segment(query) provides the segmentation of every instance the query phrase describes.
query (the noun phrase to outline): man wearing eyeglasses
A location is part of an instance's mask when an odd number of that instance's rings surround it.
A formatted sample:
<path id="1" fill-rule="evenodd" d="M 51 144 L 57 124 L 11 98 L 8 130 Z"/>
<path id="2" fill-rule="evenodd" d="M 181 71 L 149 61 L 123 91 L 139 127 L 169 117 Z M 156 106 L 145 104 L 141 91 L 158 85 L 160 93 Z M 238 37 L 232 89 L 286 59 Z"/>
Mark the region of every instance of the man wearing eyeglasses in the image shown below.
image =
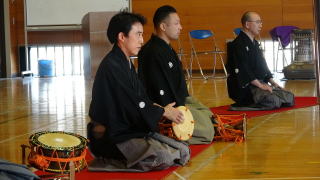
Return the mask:
<path id="1" fill-rule="evenodd" d="M 255 37 L 259 36 L 262 26 L 262 20 L 258 13 L 250 11 L 244 13 L 241 19 L 242 26 L 242 30 L 235 40 L 228 44 L 228 57 L 227 68 L 229 75 L 227 80 L 229 97 L 236 102 L 231 106 L 231 110 L 262 110 L 278 108 L 282 106 L 292 106 L 294 103 L 294 97 L 292 93 L 285 91 L 275 82 L 264 57 L 259 44 Z M 286 94 L 284 100 L 279 100 L 279 94 Z"/>

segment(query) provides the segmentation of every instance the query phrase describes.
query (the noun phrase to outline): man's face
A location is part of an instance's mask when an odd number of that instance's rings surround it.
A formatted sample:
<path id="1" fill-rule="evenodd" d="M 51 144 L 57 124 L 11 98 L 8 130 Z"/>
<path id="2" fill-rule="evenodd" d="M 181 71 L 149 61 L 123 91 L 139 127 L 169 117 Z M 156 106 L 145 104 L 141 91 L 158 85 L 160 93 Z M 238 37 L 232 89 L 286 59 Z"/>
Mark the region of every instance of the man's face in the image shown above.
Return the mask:
<path id="1" fill-rule="evenodd" d="M 255 36 L 259 35 L 262 27 L 262 21 L 259 15 L 255 13 L 254 13 L 250 15 L 250 20 L 246 22 L 247 29 Z"/>
<path id="2" fill-rule="evenodd" d="M 124 37 L 124 42 L 123 42 L 125 49 L 127 57 L 128 56 L 133 56 L 137 55 L 141 48 L 143 44 L 143 27 L 141 23 L 137 22 L 132 25 L 130 32 L 129 32 L 127 37 Z"/>
<path id="3" fill-rule="evenodd" d="M 165 19 L 164 24 L 164 32 L 166 35 L 170 40 L 177 40 L 179 38 L 180 32 L 182 29 L 182 27 L 180 23 L 180 19 L 177 13 L 172 13 Z"/>

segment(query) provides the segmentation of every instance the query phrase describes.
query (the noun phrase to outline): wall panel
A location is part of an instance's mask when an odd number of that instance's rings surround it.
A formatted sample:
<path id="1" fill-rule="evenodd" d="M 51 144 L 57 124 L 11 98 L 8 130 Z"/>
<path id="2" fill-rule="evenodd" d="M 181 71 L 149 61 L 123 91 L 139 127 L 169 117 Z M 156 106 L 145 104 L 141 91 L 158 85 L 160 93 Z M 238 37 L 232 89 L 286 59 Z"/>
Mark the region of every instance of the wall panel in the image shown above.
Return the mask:
<path id="1" fill-rule="evenodd" d="M 311 0 L 283 0 L 283 24 L 286 25 L 294 25 L 300 28 L 310 29 L 314 29 L 313 14 L 313 1 Z"/>
<path id="2" fill-rule="evenodd" d="M 222 1 L 202 0 L 197 1 L 191 0 L 178 1 L 168 0 L 151 1 L 145 0 L 132 0 L 132 8 L 134 12 L 137 12 L 147 17 L 148 22 L 144 29 L 145 33 L 144 37 L 146 42 L 150 37 L 150 35 L 153 31 L 152 18 L 155 10 L 162 5 L 169 4 L 176 8 L 180 16 L 183 28 L 181 36 L 181 41 L 185 52 L 190 52 L 190 47 L 188 37 L 188 31 L 195 29 L 211 29 L 216 35 L 217 44 L 222 50 L 226 50 L 226 40 L 234 38 L 232 31 L 235 28 L 241 26 L 240 19 L 242 15 L 245 11 L 257 11 L 261 16 L 263 20 L 263 28 L 261 34 L 261 38 L 270 38 L 269 31 L 274 27 L 282 25 L 296 25 L 302 28 L 313 28 L 312 9 L 312 0 L 258 0 L 260 1 L 252 0 L 241 1 L 235 0 L 226 0 Z M 212 64 L 212 60 L 205 57 L 201 59 L 206 69 L 210 69 Z M 203 43 L 200 47 L 201 48 L 209 47 L 207 43 Z M 222 68 L 221 64 L 218 64 L 218 69 Z M 172 43 L 175 48 L 177 43 Z"/>

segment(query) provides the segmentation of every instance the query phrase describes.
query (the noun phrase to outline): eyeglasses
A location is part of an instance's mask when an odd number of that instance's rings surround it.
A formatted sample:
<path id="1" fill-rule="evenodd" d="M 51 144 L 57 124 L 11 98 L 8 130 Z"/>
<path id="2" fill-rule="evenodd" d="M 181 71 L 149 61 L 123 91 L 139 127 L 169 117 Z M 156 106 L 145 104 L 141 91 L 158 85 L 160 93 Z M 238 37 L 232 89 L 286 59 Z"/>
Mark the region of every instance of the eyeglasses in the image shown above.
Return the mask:
<path id="1" fill-rule="evenodd" d="M 250 22 L 255 22 L 257 24 L 262 24 L 262 20 L 257 20 L 255 21 L 247 21 Z"/>

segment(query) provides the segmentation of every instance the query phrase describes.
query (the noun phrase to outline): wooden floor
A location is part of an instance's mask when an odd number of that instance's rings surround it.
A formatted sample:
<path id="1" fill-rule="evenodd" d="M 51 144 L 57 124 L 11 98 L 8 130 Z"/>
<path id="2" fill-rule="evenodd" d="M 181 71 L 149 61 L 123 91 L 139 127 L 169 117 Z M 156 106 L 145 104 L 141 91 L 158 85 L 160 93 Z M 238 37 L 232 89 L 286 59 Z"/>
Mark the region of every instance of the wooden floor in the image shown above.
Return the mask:
<path id="1" fill-rule="evenodd" d="M 178 169 L 165 179 L 300 179 L 320 179 L 320 136 L 319 107 L 316 106 L 253 118 L 248 121 L 248 138 L 246 142 L 241 144 L 218 142 L 193 159 L 187 166 Z M 41 78 L 7 79 L 0 80 L 0 158 L 21 164 L 21 144 L 28 144 L 28 139 L 30 135 L 43 130 L 61 130 L 86 135 L 86 125 L 89 120 L 87 115 L 90 102 L 92 81 L 87 81 L 82 77 L 58 77 L 54 78 Z M 206 80 L 194 80 L 188 84 L 190 93 L 209 107 L 225 105 L 232 103 L 227 94 L 226 83 L 225 79 Z M 290 81 L 277 81 L 282 85 L 293 92 L 298 96 L 316 96 L 316 82 L 312 80 L 294 80 Z"/>

